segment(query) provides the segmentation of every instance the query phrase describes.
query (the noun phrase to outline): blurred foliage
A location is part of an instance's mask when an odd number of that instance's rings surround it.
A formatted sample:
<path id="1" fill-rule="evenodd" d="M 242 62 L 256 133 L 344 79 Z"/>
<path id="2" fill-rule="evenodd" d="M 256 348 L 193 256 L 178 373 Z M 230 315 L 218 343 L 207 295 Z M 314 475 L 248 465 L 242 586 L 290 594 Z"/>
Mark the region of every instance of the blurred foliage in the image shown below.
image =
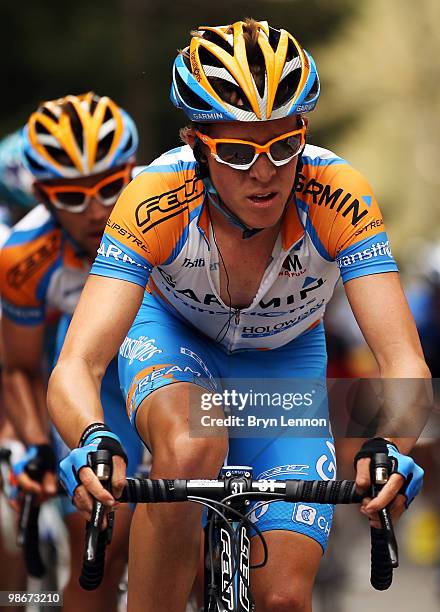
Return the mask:
<path id="1" fill-rule="evenodd" d="M 338 37 L 334 37 L 319 60 L 319 68 L 326 81 L 319 107 L 313 118 L 316 123 L 327 126 L 320 143 L 335 150 L 356 166 L 371 181 L 384 214 L 393 249 L 403 264 L 408 265 L 414 262 L 420 251 L 421 244 L 428 239 L 439 241 L 440 210 L 438 195 L 440 176 L 438 165 L 440 161 L 440 2 L 436 0 L 421 0 L 415 3 L 410 0 L 370 0 L 358 3 L 358 11 L 345 21 Z"/>

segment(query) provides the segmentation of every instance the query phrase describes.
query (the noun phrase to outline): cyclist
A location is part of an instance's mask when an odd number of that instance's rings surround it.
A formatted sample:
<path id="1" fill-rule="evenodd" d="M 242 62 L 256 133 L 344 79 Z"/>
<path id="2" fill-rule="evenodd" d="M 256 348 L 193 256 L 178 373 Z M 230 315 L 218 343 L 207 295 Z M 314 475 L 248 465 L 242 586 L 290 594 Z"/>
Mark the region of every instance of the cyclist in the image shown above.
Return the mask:
<path id="1" fill-rule="evenodd" d="M 46 406 L 45 337 L 53 312 L 61 313 L 55 354 L 59 350 L 100 241 L 109 213 L 122 189 L 130 180 L 138 142 L 136 126 L 130 116 L 111 99 L 89 92 L 83 95 L 71 95 L 42 103 L 30 117 L 23 130 L 22 161 L 33 176 L 35 193 L 41 203 L 22 219 L 13 229 L 0 254 L 0 285 L 3 312 L 2 331 L 4 342 L 4 358 L 3 381 L 7 411 L 17 433 L 27 447 L 27 454 L 14 468 L 19 485 L 43 500 L 56 492 L 55 458 L 50 439 L 49 420 Z M 70 536 L 71 552 L 71 578 L 64 595 L 65 610 L 117 610 L 117 586 L 125 566 L 130 513 L 123 513 L 115 534 L 117 542 L 106 581 L 96 593 L 88 594 L 79 588 L 78 577 L 82 556 L 83 520 L 69 501 L 63 509 Z M 101 392 L 106 421 L 119 431 L 125 441 L 131 473 L 137 467 L 142 455 L 142 447 L 138 438 L 134 436 L 125 412 L 117 379 L 116 364 L 112 363 L 106 373 Z M 26 470 L 30 460 L 37 461 L 41 471 L 41 482 L 37 482 Z M 60 440 L 56 445 L 59 459 L 70 451 L 67 447 L 63 448 Z"/>
<path id="2" fill-rule="evenodd" d="M 112 508 L 118 496 L 124 474 L 124 452 L 117 435 L 104 424 L 97 391 L 102 371 L 119 348 L 121 381 L 132 423 L 153 454 L 151 478 L 215 478 L 229 446 L 222 428 L 216 437 L 190 436 L 190 409 L 201 404 L 202 396 L 220 380 L 227 386 L 229 378 L 325 378 L 326 359 L 322 315 L 340 273 L 353 310 L 385 377 L 429 377 L 414 326 L 403 296 L 376 200 L 364 178 L 333 152 L 305 144 L 307 121 L 302 114 L 313 110 L 319 95 L 319 82 L 314 61 L 289 32 L 248 18 L 225 27 L 201 27 L 175 61 L 171 97 L 175 105 L 183 109 L 192 122 L 182 133 L 187 145 L 167 152 L 154 162 L 125 189 L 109 219 L 98 254 L 49 385 L 49 410 L 67 444 L 77 447 L 63 463 L 63 477 L 79 509 L 89 516 L 92 494 Z M 128 604 L 130 612 L 183 610 L 197 568 L 200 509 L 172 505 L 136 508 L 131 531 Z M 254 572 L 251 583 L 257 610 L 310 611 L 312 587 L 330 527 L 332 511 L 328 506 L 296 507 L 272 505 L 257 519 L 269 547 L 269 563 Z M 260 477 L 281 473 L 286 477 L 333 478 L 335 470 L 331 433 L 320 438 L 230 439 L 228 464 L 251 465 Z M 379 438 L 365 447 L 357 463 L 360 486 L 368 484 L 368 465 L 372 445 L 398 457 L 401 475 L 394 473 L 379 499 L 367 502 L 362 510 L 374 520 L 374 511 L 394 499 L 394 512 L 402 512 L 406 496 L 396 494 L 410 479 L 415 488 L 405 490 L 409 501 L 420 486 L 420 471 L 388 441 Z M 111 448 L 114 454 L 114 498 L 104 490 L 86 465 L 87 454 L 97 448 Z M 253 561 L 261 560 L 261 546 L 252 546 Z M 401 452 L 409 451 L 411 440 L 401 444 Z"/>
<path id="3" fill-rule="evenodd" d="M 21 154 L 23 142 L 21 130 L 19 130 L 3 138 L 0 142 L 0 210 L 2 210 L 2 222 L 4 217 L 15 223 L 37 204 L 32 188 L 33 180 L 32 174 L 28 170 L 23 164 Z"/>
<path id="4" fill-rule="evenodd" d="M 27 213 L 36 203 L 32 188 L 33 179 L 31 174 L 24 166 L 21 159 L 22 136 L 20 130 L 1 139 L 0 144 L 0 246 L 4 244 L 11 232 L 11 226 Z M 3 574 L 0 589 L 19 590 L 26 590 L 26 573 L 22 557 L 22 551 L 16 546 L 15 517 L 12 509 L 8 505 L 5 497 L 0 492 L 0 565 L 6 570 Z M 0 406 L 0 446 L 11 450 L 17 462 L 25 452 L 23 445 L 16 440 L 16 435 L 6 417 L 2 400 Z M 3 356 L 2 343 L 0 340 L 0 369 L 3 363 Z"/>

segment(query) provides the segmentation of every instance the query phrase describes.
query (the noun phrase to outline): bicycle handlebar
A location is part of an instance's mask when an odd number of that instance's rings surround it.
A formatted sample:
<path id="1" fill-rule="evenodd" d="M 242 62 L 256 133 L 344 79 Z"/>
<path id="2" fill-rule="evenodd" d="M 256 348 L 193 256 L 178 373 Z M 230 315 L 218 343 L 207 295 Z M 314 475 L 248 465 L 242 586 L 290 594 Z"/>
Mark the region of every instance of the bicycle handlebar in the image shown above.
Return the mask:
<path id="1" fill-rule="evenodd" d="M 254 480 L 250 478 L 250 473 L 241 471 L 236 477 L 232 467 L 230 472 L 226 471 L 226 478 L 222 480 L 148 479 L 128 478 L 119 501 L 125 503 L 172 503 L 189 501 L 203 498 L 207 501 L 220 502 L 233 497 L 247 497 L 257 501 L 278 500 L 288 502 L 300 502 L 324 504 L 343 504 L 360 503 L 364 497 L 377 494 L 389 476 L 389 470 L 382 459 L 378 457 L 379 472 L 372 473 L 373 490 L 363 495 L 356 493 L 355 481 L 289 480 Z M 398 566 L 398 551 L 388 507 L 379 512 L 382 529 L 371 529 L 371 585 L 378 590 L 385 590 L 391 585 L 393 568 Z M 107 541 L 103 532 L 99 532 L 103 514 L 101 503 L 95 500 L 92 515 L 92 524 L 88 531 L 86 552 L 81 580 L 81 585 L 90 590 L 100 584 L 104 567 L 104 552 Z M 103 464 L 108 461 L 105 456 L 108 451 L 97 451 L 103 458 Z M 83 580 L 85 571 L 91 579 Z M 370 462 L 376 467 L 376 457 Z M 95 562 L 91 561 L 93 554 L 97 557 Z"/>
<path id="2" fill-rule="evenodd" d="M 355 482 L 346 480 L 338 481 L 326 481 L 316 480 L 312 481 L 296 480 L 277 481 L 273 480 L 251 481 L 248 487 L 245 480 L 236 483 L 236 490 L 232 490 L 226 481 L 210 480 L 167 480 L 161 479 L 157 480 L 129 478 L 118 501 L 136 503 L 170 503 L 187 501 L 192 497 L 203 497 L 209 500 L 220 501 L 230 495 L 246 495 L 246 493 L 262 494 L 262 499 L 281 499 L 287 502 L 297 502 L 339 504 L 359 503 L 364 498 L 355 492 Z"/>
<path id="3" fill-rule="evenodd" d="M 36 497 L 33 493 L 22 491 L 18 522 L 17 527 L 17 546 L 23 549 L 23 554 L 27 573 L 31 576 L 37 578 L 42 578 L 46 573 L 46 566 L 41 556 L 39 544 L 39 523 L 40 505 Z M 0 472 L 2 479 L 3 490 L 7 498 L 11 496 L 13 486 L 10 482 L 10 478 L 12 470 L 11 459 L 11 450 L 7 448 L 0 448 Z M 28 468 L 28 473 L 30 477 L 38 482 L 41 482 L 41 472 L 36 468 L 35 464 L 31 463 Z M 57 495 L 67 495 L 64 489 L 58 481 L 58 486 Z"/>
<path id="4" fill-rule="evenodd" d="M 20 510 L 17 528 L 17 546 L 23 549 L 24 560 L 28 575 L 38 578 L 42 578 L 46 572 L 46 567 L 41 556 L 39 546 L 38 523 L 39 519 L 40 507 L 37 503 L 35 495 L 28 492 L 24 492 Z M 8 482 L 12 468 L 11 463 L 11 451 L 6 448 L 0 448 L 0 462 L 2 475 L 4 480 L 3 485 L 6 494 L 10 496 L 11 488 Z M 36 465 L 31 463 L 28 474 L 37 482 L 41 482 L 41 474 Z"/>

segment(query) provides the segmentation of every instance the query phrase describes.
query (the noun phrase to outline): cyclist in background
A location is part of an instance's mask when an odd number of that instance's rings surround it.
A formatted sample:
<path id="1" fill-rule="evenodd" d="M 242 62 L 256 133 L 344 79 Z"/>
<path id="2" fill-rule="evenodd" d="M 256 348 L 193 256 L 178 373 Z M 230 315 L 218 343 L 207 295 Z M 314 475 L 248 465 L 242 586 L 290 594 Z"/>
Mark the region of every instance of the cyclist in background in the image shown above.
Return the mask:
<path id="1" fill-rule="evenodd" d="M 138 142 L 137 130 L 131 117 L 110 98 L 89 92 L 42 103 L 30 117 L 23 130 L 22 161 L 33 176 L 33 188 L 40 204 L 15 225 L 0 254 L 0 286 L 3 312 L 2 329 L 4 344 L 3 381 L 7 413 L 27 451 L 26 456 L 13 467 L 20 487 L 33 493 L 43 500 L 56 493 L 55 456 L 51 441 L 49 421 L 46 405 L 46 389 L 49 364 L 45 363 L 45 336 L 50 318 L 54 312 L 61 313 L 55 353 L 59 352 L 69 323 L 100 241 L 109 214 L 121 190 L 130 181 Z M 64 594 L 64 610 L 117 610 L 117 586 L 125 568 L 130 514 L 124 511 L 116 529 L 116 544 L 110 560 L 107 577 L 101 588 L 91 594 L 80 589 L 78 579 L 81 562 L 84 522 L 69 501 L 63 507 L 70 536 L 71 554 L 71 578 Z M 105 419 L 123 438 L 128 457 L 128 469 L 132 474 L 141 460 L 142 445 L 132 430 L 126 416 L 118 383 L 116 366 L 113 361 L 106 372 L 100 396 L 105 410 Z M 38 462 L 41 472 L 41 483 L 34 480 L 26 471 L 30 459 Z M 56 445 L 58 460 L 70 451 L 60 439 Z"/>
<path id="2" fill-rule="evenodd" d="M 3 138 L 0 142 L 0 222 L 12 225 L 25 215 L 32 208 L 37 204 L 33 190 L 33 176 L 23 164 L 22 157 L 22 132 L 20 130 Z"/>
<path id="3" fill-rule="evenodd" d="M 20 130 L 1 139 L 0 144 L 0 248 L 4 243 L 11 233 L 11 226 L 37 204 L 33 192 L 33 178 L 30 172 L 24 167 L 21 156 L 22 144 L 22 136 Z M 4 569 L 0 586 L 0 590 L 26 590 L 26 574 L 22 557 L 22 552 L 15 544 L 16 534 L 14 528 L 16 515 L 8 505 L 5 497 L 0 492 L 0 564 Z M 0 404 L 0 446 L 8 448 L 18 460 L 24 453 L 24 446 L 18 441 L 10 422 L 6 418 L 2 397 Z M 2 342 L 0 338 L 0 368 L 3 364 L 3 357 Z"/>
<path id="4" fill-rule="evenodd" d="M 98 393 L 102 371 L 119 348 L 120 375 L 132 424 L 153 453 L 151 478 L 216 478 L 229 446 L 224 429 L 215 437 L 189 435 L 190 408 L 200 407 L 205 392 L 227 389 L 228 379 L 275 379 L 298 378 L 320 380 L 325 388 L 326 352 L 322 316 L 341 272 L 354 314 L 376 358 L 382 377 L 429 377 L 412 318 L 407 307 L 376 200 L 367 181 L 344 160 L 328 150 L 306 144 L 307 120 L 303 114 L 314 109 L 319 96 L 319 80 L 313 59 L 289 32 L 249 18 L 224 27 L 200 27 L 174 62 L 171 99 L 192 121 L 182 134 L 187 145 L 167 152 L 154 162 L 125 189 L 111 215 L 98 254 L 49 385 L 49 409 L 65 441 L 76 448 L 63 462 L 62 475 L 77 506 L 88 516 L 92 506 L 90 493 L 112 508 L 115 501 L 86 466 L 88 453 L 104 447 L 114 452 L 114 498 L 118 497 L 124 475 L 124 451 L 117 435 L 104 424 Z M 200 537 L 200 511 L 196 506 L 137 507 L 131 530 L 128 604 L 130 612 L 182 612 L 196 571 Z M 258 612 L 275 611 L 310 612 L 312 588 L 331 524 L 332 508 L 327 505 L 296 506 L 272 504 L 256 518 L 269 547 L 269 563 L 253 572 L 251 586 Z M 228 464 L 253 466 L 256 478 L 335 478 L 332 436 L 328 428 L 320 437 L 230 438 Z M 369 486 L 369 458 L 377 449 L 396 458 L 399 474 L 393 474 L 378 499 L 366 501 L 362 509 L 374 524 L 376 510 L 392 502 L 392 515 L 399 515 L 421 487 L 421 471 L 406 455 L 413 440 L 391 442 L 380 437 L 366 444 L 356 459 L 359 488 Z M 262 545 L 253 537 L 251 563 L 262 562 Z M 131 348 L 139 348 L 137 359 Z"/>

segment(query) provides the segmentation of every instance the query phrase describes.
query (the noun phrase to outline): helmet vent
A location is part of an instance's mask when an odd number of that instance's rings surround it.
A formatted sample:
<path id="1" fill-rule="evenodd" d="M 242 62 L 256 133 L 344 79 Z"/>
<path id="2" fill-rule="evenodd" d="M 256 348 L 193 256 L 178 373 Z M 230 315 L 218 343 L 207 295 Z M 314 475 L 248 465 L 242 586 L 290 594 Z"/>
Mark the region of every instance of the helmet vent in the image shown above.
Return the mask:
<path id="1" fill-rule="evenodd" d="M 93 96 L 93 97 L 90 103 L 90 111 L 89 111 L 92 116 L 94 113 L 98 104 L 99 99 L 97 96 Z"/>
<path id="2" fill-rule="evenodd" d="M 203 66 L 208 65 L 218 67 L 223 67 L 223 64 L 217 57 L 204 47 L 199 47 L 199 55 L 200 61 Z M 230 52 L 230 47 L 229 50 Z"/>
<path id="3" fill-rule="evenodd" d="M 83 139 L 83 135 L 84 127 L 75 107 L 72 103 L 68 102 L 69 103 L 64 104 L 62 110 L 67 114 L 69 118 L 72 131 L 76 142 L 80 152 L 83 152 L 84 143 Z"/>
<path id="4" fill-rule="evenodd" d="M 315 75 L 315 78 L 311 88 L 304 101 L 306 103 L 314 99 L 317 94 L 319 90 L 319 82 L 317 77 Z"/>
<path id="5" fill-rule="evenodd" d="M 237 108 L 251 112 L 252 108 L 247 98 L 240 87 L 226 80 L 215 77 L 208 78 L 211 85 L 218 95 L 229 104 Z"/>
<path id="6" fill-rule="evenodd" d="M 175 69 L 175 77 L 176 81 L 177 89 L 180 95 L 184 101 L 190 108 L 199 110 L 204 111 L 211 111 L 211 106 L 193 92 L 186 84 L 180 76 L 179 72 Z"/>
<path id="7" fill-rule="evenodd" d="M 113 115 L 109 107 L 107 105 L 105 112 L 103 123 L 104 123 L 112 119 L 113 119 Z"/>
<path id="8" fill-rule="evenodd" d="M 96 161 L 101 161 L 108 153 L 111 147 L 115 133 L 113 129 L 99 142 L 96 155 Z"/>
<path id="9" fill-rule="evenodd" d="M 68 154 L 63 150 L 59 148 L 48 145 L 46 145 L 45 148 L 48 154 L 59 164 L 63 166 L 74 167 L 72 160 Z"/>
<path id="10" fill-rule="evenodd" d="M 298 57 L 298 51 L 295 45 L 291 39 L 289 37 L 288 44 L 288 45 L 286 57 L 286 63 L 297 57 Z"/>
<path id="11" fill-rule="evenodd" d="M 36 132 L 40 135 L 45 134 L 49 134 L 50 136 L 50 132 L 40 121 L 36 121 L 35 126 Z"/>
<path id="12" fill-rule="evenodd" d="M 130 134 L 123 148 L 123 152 L 129 151 L 131 148 L 133 144 L 133 139 L 131 134 Z"/>
<path id="13" fill-rule="evenodd" d="M 43 107 L 38 110 L 42 113 L 41 114 L 45 115 L 51 119 L 55 121 L 58 121 L 58 117 L 51 111 L 46 107 Z"/>
<path id="14" fill-rule="evenodd" d="M 280 37 L 281 34 L 279 30 L 272 27 L 269 27 L 269 35 L 268 40 L 274 52 L 275 52 L 278 46 L 279 41 Z"/>
<path id="15" fill-rule="evenodd" d="M 221 48 L 230 54 L 232 54 L 232 49 L 231 44 L 220 35 L 216 32 L 210 30 L 204 31 L 203 37 L 204 39 L 214 43 Z"/>
<path id="16" fill-rule="evenodd" d="M 255 45 L 255 46 L 250 53 L 248 51 L 248 59 L 250 70 L 257 88 L 260 97 L 264 97 L 265 83 L 265 62 L 263 54 L 259 45 Z"/>
<path id="17" fill-rule="evenodd" d="M 23 153 L 23 154 L 26 160 L 26 163 L 32 171 L 37 173 L 45 170 L 45 166 L 41 165 L 26 152 Z"/>
<path id="18" fill-rule="evenodd" d="M 278 86 L 277 91 L 274 102 L 274 109 L 277 109 L 281 107 L 294 97 L 299 85 L 300 80 L 301 76 L 301 69 L 296 69 L 291 72 L 280 82 Z"/>

